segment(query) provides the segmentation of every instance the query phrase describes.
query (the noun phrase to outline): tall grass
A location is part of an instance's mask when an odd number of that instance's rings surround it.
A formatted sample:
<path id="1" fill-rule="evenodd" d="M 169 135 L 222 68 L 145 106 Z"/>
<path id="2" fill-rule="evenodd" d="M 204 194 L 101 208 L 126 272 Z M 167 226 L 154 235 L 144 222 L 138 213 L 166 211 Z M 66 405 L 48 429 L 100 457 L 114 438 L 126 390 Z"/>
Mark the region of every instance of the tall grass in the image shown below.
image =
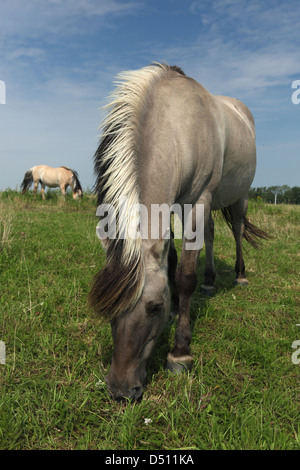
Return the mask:
<path id="1" fill-rule="evenodd" d="M 6 364 L 0 364 L 0 449 L 97 449 L 142 450 L 197 449 L 299 449 L 299 405 L 298 382 L 299 366 L 292 363 L 292 343 L 299 337 L 298 318 L 299 299 L 297 266 L 300 208 L 295 206 L 251 204 L 249 214 L 250 219 L 273 236 L 258 252 L 245 244 L 245 261 L 250 285 L 246 288 L 233 288 L 235 246 L 232 235 L 220 216 L 216 218 L 215 256 L 218 275 L 216 283 L 217 291 L 213 298 L 202 298 L 200 291 L 204 254 L 199 259 L 199 284 L 193 298 L 192 313 L 194 367 L 190 373 L 174 377 L 165 370 L 166 355 L 174 340 L 175 323 L 169 324 L 164 332 L 148 369 L 149 381 L 141 403 L 119 403 L 111 401 L 105 383 L 105 376 L 109 370 L 112 348 L 110 326 L 99 321 L 87 308 L 87 297 L 93 275 L 104 263 L 104 255 L 95 231 L 97 220 L 95 216 L 96 203 L 91 195 L 75 202 L 69 195 L 65 200 L 51 192 L 45 202 L 28 194 L 23 197 L 11 190 L 0 194 L 1 245 L 0 256 L 1 289 L 0 306 L 0 339 L 6 343 Z"/>
<path id="2" fill-rule="evenodd" d="M 9 248 L 11 244 L 13 238 L 12 233 L 12 214 L 7 215 L 3 214 L 0 214 L 0 250 L 2 250 L 5 248 Z"/>

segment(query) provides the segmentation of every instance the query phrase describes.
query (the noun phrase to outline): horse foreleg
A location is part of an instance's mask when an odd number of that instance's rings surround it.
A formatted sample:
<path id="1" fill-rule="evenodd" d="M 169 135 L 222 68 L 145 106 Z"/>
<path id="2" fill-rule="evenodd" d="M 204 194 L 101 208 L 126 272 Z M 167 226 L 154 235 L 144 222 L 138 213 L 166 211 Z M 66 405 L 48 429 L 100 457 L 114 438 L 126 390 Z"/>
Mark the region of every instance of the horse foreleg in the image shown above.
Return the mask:
<path id="1" fill-rule="evenodd" d="M 190 351 L 191 333 L 190 316 L 190 312 L 192 296 L 197 284 L 197 263 L 199 254 L 202 247 L 203 238 L 201 233 L 198 233 L 197 226 L 203 228 L 208 221 L 210 213 L 210 199 L 208 198 L 199 200 L 198 204 L 205 202 L 204 220 L 202 220 L 202 212 L 198 216 L 197 205 L 195 205 L 192 212 L 193 217 L 192 230 L 196 234 L 194 240 L 187 240 L 185 235 L 183 239 L 183 245 L 180 263 L 175 276 L 176 285 L 179 298 L 179 309 L 178 322 L 175 334 L 175 343 L 174 347 L 168 355 L 167 362 L 167 366 L 171 371 L 180 372 L 186 369 L 190 369 L 192 365 L 192 357 Z M 201 243 L 198 243 L 197 236 L 199 236 Z"/>
<path id="2" fill-rule="evenodd" d="M 233 232 L 236 244 L 236 256 L 235 271 L 236 273 L 235 284 L 240 285 L 248 285 L 248 281 L 245 275 L 245 266 L 243 258 L 242 244 L 243 236 L 245 228 L 245 216 L 247 211 L 248 205 L 248 200 L 246 196 L 239 200 L 235 203 L 231 205 L 233 218 L 232 223 Z"/>
<path id="3" fill-rule="evenodd" d="M 45 200 L 45 186 L 42 182 L 41 184 L 41 191 L 42 199 Z"/>
<path id="4" fill-rule="evenodd" d="M 197 282 L 197 277 L 196 268 L 199 251 L 195 251 L 183 250 L 179 267 L 176 276 L 176 284 L 179 297 L 179 311 L 178 322 L 175 334 L 175 344 L 173 349 L 168 355 L 167 362 L 167 366 L 171 371 L 178 372 L 191 367 L 192 363 L 192 357 L 190 353 L 191 332 L 190 319 L 190 311 L 192 295 L 195 289 Z"/>
<path id="5" fill-rule="evenodd" d="M 201 286 L 201 290 L 204 294 L 208 295 L 212 295 L 215 290 L 214 283 L 216 275 L 214 263 L 213 253 L 214 233 L 214 222 L 211 213 L 207 222 L 204 229 L 205 247 L 205 255 L 206 265 L 204 274 L 205 278 L 204 282 Z"/>
<path id="6" fill-rule="evenodd" d="M 65 196 L 67 187 L 69 186 L 65 184 L 61 184 L 60 186 L 61 192 L 63 196 L 64 198 Z"/>

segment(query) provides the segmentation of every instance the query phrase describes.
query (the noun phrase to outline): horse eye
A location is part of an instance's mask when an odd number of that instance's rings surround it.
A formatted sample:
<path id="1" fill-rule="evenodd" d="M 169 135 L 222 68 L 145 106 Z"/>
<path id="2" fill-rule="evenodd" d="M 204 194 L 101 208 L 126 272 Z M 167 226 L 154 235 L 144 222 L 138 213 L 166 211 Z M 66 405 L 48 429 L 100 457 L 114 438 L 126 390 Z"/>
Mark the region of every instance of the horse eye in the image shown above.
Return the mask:
<path id="1" fill-rule="evenodd" d="M 146 309 L 147 314 L 151 316 L 161 313 L 163 308 L 163 303 L 157 303 L 155 302 L 151 301 L 147 303 L 145 307 Z"/>

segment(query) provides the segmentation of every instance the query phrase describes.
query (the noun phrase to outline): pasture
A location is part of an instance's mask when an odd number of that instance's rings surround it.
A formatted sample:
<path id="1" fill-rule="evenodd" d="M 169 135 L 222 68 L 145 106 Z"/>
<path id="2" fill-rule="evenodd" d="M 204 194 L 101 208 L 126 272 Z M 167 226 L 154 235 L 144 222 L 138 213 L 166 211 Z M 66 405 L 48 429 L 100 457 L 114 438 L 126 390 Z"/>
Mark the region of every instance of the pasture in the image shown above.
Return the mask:
<path id="1" fill-rule="evenodd" d="M 250 283 L 248 287 L 233 287 L 235 252 L 233 237 L 221 215 L 216 217 L 215 225 L 216 295 L 205 299 L 199 291 L 203 274 L 203 251 L 198 264 L 198 286 L 193 297 L 191 314 L 193 335 L 191 350 L 194 357 L 193 369 L 188 374 L 172 375 L 165 369 L 166 356 L 174 341 L 175 323 L 170 323 L 161 337 L 148 369 L 148 383 L 141 401 L 135 404 L 115 402 L 110 399 L 104 380 L 109 369 L 112 350 L 110 325 L 101 323 L 87 307 L 87 297 L 94 273 L 104 264 L 104 254 L 96 232 L 96 202 L 92 195 L 85 195 L 81 201 L 74 201 L 69 193 L 65 201 L 55 192 L 49 192 L 44 202 L 30 193 L 23 196 L 13 190 L 0 193 L 0 257 L 1 261 L 0 338 L 6 344 L 6 364 L 0 364 L 0 449 L 95 449 L 104 450 L 239 449 L 284 450 L 299 449 L 299 365 L 292 363 L 293 341 L 300 339 L 299 316 L 299 273 L 298 269 L 300 206 L 277 205 L 273 206 L 251 201 L 248 214 L 251 221 L 268 232 L 274 238 L 263 242 L 259 251 L 244 243 L 246 271 Z M 180 256 L 180 240 L 175 243 Z"/>

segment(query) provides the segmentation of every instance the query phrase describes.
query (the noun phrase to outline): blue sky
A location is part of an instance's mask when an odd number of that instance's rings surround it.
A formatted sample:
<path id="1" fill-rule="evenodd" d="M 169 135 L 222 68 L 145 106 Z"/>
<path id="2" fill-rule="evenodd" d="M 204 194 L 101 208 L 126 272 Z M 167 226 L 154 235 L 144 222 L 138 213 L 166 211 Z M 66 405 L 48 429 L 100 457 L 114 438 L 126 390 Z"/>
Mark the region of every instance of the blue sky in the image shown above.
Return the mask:
<path id="1" fill-rule="evenodd" d="M 77 170 L 84 189 L 94 184 L 93 157 L 99 137 L 99 126 L 103 117 L 102 107 L 107 101 L 115 75 L 124 70 L 140 68 L 154 61 L 163 61 L 181 66 L 185 73 L 198 81 L 213 93 L 233 96 L 246 102 L 256 119 L 258 166 L 253 186 L 287 185 L 300 187 L 300 105 L 292 104 L 292 82 L 300 79 L 300 0 L 279 1 L 274 0 L 24 0 L 0 0 L 0 79 L 6 84 L 6 104 L 0 104 L 0 190 L 19 186 L 26 170 L 34 165 L 43 163 L 52 166 L 67 165 Z"/>

